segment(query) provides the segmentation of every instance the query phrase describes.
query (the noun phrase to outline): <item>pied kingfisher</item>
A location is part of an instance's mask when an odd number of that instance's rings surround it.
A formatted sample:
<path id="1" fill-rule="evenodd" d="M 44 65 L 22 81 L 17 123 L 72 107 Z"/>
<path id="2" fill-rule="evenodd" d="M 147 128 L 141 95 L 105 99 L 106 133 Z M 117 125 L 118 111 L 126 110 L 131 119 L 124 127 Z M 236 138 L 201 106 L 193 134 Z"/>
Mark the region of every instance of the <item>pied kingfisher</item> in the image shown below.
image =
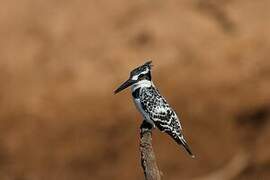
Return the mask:
<path id="1" fill-rule="evenodd" d="M 125 82 L 118 88 L 114 92 L 115 94 L 121 91 L 130 86 L 131 86 L 132 94 L 134 101 L 135 105 L 142 115 L 144 120 L 152 125 L 152 127 L 156 127 L 163 132 L 165 132 L 169 135 L 179 144 L 183 146 L 192 158 L 196 157 L 192 153 L 190 148 L 187 143 L 182 133 L 182 128 L 179 119 L 174 111 L 166 101 L 164 97 L 162 97 L 152 81 L 151 74 L 152 61 L 149 61 L 144 64 L 138 67 L 131 71 L 129 79 Z"/>

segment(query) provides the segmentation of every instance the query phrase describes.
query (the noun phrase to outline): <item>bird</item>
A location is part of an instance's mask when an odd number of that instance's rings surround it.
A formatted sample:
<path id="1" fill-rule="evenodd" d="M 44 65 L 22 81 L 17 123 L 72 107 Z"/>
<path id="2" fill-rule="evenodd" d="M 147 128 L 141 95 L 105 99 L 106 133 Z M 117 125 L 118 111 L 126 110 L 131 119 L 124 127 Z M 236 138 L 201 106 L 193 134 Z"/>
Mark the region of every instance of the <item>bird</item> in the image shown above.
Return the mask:
<path id="1" fill-rule="evenodd" d="M 163 96 L 159 92 L 152 80 L 151 71 L 153 66 L 151 61 L 147 61 L 142 65 L 132 70 L 128 79 L 117 88 L 114 92 L 114 95 L 125 89 L 131 86 L 131 91 L 134 103 L 138 110 L 142 114 L 143 118 L 147 123 L 151 124 L 152 128 L 157 128 L 161 131 L 167 133 L 177 144 L 182 145 L 189 155 L 193 158 L 195 158 L 194 154 L 192 153 L 191 149 L 188 144 L 184 137 L 181 124 L 179 119 L 176 113 L 167 102 Z"/>

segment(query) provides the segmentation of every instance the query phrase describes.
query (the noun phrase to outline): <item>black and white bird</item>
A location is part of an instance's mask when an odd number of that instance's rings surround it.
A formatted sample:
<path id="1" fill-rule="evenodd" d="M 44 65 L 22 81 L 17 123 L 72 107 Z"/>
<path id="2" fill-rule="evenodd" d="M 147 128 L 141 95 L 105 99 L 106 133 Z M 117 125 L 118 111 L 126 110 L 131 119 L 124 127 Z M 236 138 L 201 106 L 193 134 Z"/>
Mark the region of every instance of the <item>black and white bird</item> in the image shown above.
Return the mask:
<path id="1" fill-rule="evenodd" d="M 161 96 L 159 92 L 155 86 L 152 81 L 151 74 L 152 61 L 149 61 L 144 64 L 138 67 L 131 71 L 129 79 L 120 86 L 115 90 L 115 94 L 125 89 L 131 85 L 132 96 L 134 100 L 135 105 L 142 115 L 145 121 L 152 125 L 152 127 L 156 127 L 163 132 L 165 132 L 173 138 L 178 144 L 183 146 L 192 158 L 195 157 L 191 151 L 191 150 L 183 136 L 182 129 L 179 119 L 174 111 L 167 102 L 163 96 Z"/>

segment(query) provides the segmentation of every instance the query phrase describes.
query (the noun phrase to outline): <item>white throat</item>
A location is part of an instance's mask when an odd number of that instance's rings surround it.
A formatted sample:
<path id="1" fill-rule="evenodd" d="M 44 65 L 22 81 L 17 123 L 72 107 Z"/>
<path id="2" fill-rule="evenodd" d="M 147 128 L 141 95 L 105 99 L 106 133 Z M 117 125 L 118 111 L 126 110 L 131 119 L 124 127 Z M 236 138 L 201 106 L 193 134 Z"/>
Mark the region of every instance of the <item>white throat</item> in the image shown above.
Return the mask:
<path id="1" fill-rule="evenodd" d="M 152 81 L 146 80 L 147 79 L 143 80 L 137 82 L 131 86 L 131 88 L 132 92 L 136 90 L 137 88 L 148 87 L 153 86 L 153 85 Z"/>

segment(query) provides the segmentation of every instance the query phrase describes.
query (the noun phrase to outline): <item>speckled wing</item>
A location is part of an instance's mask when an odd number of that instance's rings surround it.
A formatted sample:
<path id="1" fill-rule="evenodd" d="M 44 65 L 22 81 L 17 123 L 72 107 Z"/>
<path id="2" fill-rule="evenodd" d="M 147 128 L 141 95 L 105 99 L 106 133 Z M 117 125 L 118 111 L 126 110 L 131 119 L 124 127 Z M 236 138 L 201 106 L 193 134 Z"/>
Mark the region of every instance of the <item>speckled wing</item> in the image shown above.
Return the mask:
<path id="1" fill-rule="evenodd" d="M 140 98 L 141 105 L 144 111 L 148 114 L 150 118 L 154 123 L 161 131 L 169 133 L 171 132 L 179 135 L 181 130 L 182 130 L 181 125 L 176 114 L 163 97 L 159 94 L 158 90 L 153 87 L 149 87 L 147 88 L 143 88 L 141 89 Z"/>
<path id="2" fill-rule="evenodd" d="M 180 122 L 176 114 L 166 101 L 160 94 L 157 89 L 151 86 L 151 87 L 142 88 L 139 97 L 141 104 L 142 109 L 148 114 L 150 118 L 158 128 L 160 131 L 165 132 L 169 135 L 179 144 L 183 145 L 184 147 L 191 156 L 194 157 L 186 141 L 185 140 L 181 131 L 182 129 Z"/>

